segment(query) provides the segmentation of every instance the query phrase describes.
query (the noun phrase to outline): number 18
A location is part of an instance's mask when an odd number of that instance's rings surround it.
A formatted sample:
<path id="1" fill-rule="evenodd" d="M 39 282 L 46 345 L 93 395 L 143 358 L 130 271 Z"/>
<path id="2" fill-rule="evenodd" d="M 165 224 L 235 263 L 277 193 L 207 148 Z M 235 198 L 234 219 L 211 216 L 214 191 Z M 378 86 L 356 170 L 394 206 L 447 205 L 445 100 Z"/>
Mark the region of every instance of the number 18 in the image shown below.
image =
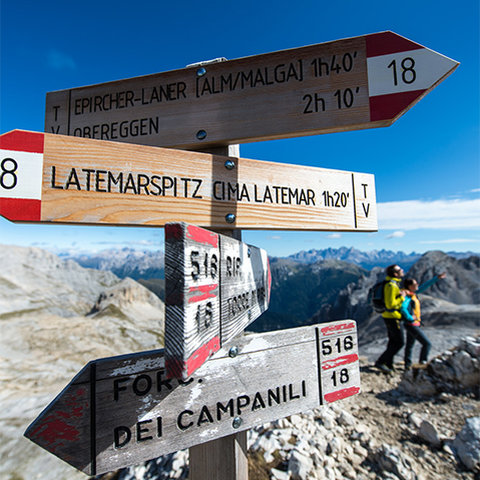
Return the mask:
<path id="1" fill-rule="evenodd" d="M 414 59 L 410 57 L 407 57 L 402 60 L 400 64 L 401 68 L 401 79 L 403 83 L 408 84 L 413 83 L 416 79 L 416 72 L 414 69 L 415 63 Z M 387 68 L 391 68 L 393 72 L 394 85 L 397 86 L 399 81 L 398 76 L 397 61 L 393 60 L 388 66 Z"/>

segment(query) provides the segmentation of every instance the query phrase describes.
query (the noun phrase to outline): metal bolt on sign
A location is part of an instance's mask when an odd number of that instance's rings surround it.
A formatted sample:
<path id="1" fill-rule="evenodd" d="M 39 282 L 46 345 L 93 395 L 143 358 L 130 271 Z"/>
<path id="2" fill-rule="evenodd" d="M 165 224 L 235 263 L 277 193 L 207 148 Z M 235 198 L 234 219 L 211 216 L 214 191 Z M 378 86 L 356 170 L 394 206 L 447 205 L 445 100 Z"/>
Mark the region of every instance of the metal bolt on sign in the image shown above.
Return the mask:
<path id="1" fill-rule="evenodd" d="M 239 351 L 237 346 L 232 346 L 229 351 L 229 355 L 231 358 L 235 358 L 238 355 Z"/>
<path id="2" fill-rule="evenodd" d="M 237 429 L 238 428 L 242 425 L 243 421 L 241 418 L 242 417 L 235 417 L 232 423 L 233 428 Z"/>
<path id="3" fill-rule="evenodd" d="M 198 140 L 202 140 L 206 138 L 207 136 L 207 132 L 204 130 L 199 130 L 196 135 L 196 136 Z"/>
<path id="4" fill-rule="evenodd" d="M 224 165 L 227 170 L 231 170 L 235 168 L 235 162 L 232 160 L 226 160 Z"/>

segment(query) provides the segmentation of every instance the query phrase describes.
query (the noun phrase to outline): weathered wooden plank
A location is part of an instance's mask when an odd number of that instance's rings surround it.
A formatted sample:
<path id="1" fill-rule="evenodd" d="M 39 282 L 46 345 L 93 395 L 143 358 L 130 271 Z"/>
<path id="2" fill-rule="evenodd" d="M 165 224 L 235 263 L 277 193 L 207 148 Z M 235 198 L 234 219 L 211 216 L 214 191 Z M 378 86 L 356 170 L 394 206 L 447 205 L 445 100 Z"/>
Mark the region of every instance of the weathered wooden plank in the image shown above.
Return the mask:
<path id="1" fill-rule="evenodd" d="M 228 237 L 221 236 L 221 260 L 220 264 L 221 282 L 221 308 L 220 312 L 222 345 L 228 342 L 241 332 L 267 309 L 269 304 L 271 285 L 271 277 L 267 253 L 265 250 L 252 246 Z"/>
<path id="2" fill-rule="evenodd" d="M 11 173 L 3 176 L 3 182 L 0 186 L 0 214 L 13 221 L 79 223 L 113 225 L 162 226 L 169 222 L 181 221 L 221 229 L 228 228 L 306 230 L 372 231 L 377 230 L 377 220 L 374 179 L 373 175 L 285 164 L 152 147 L 33 132 L 14 131 L 0 136 L 0 149 L 9 161 L 5 165 Z"/>
<path id="3" fill-rule="evenodd" d="M 243 335 L 234 342 L 239 354 L 232 358 L 227 349 L 222 349 L 187 381 L 166 378 L 163 350 L 154 351 L 109 358 L 90 362 L 32 424 L 25 433 L 28 438 L 84 472 L 93 475 L 141 462 L 174 451 L 196 445 L 312 408 L 325 402 L 333 401 L 359 392 L 358 360 L 344 363 L 341 357 L 357 354 L 355 329 L 350 327 L 354 321 L 346 320 L 331 323 L 260 334 Z M 337 372 L 334 380 L 331 372 Z M 331 392 L 342 392 L 335 396 Z"/>
<path id="4" fill-rule="evenodd" d="M 165 287 L 166 291 L 165 310 L 165 344 L 167 371 L 170 376 L 187 378 L 214 353 L 219 350 L 222 344 L 220 318 L 220 288 L 221 283 L 220 268 L 221 259 L 220 248 L 220 235 L 193 225 L 174 223 L 165 226 Z"/>
<path id="5" fill-rule="evenodd" d="M 187 378 L 213 354 L 242 331 L 268 308 L 271 281 L 268 259 L 265 251 L 224 235 L 217 234 L 196 226 L 183 223 L 168 223 L 165 230 L 165 271 L 166 299 L 165 344 L 167 370 L 168 376 Z"/>
<path id="6" fill-rule="evenodd" d="M 386 126 L 391 124 L 453 71 L 458 63 L 390 31 L 232 60 L 199 67 L 194 67 L 51 93 L 47 94 L 45 132 L 143 144 L 198 149 L 206 146 L 228 144 Z"/>

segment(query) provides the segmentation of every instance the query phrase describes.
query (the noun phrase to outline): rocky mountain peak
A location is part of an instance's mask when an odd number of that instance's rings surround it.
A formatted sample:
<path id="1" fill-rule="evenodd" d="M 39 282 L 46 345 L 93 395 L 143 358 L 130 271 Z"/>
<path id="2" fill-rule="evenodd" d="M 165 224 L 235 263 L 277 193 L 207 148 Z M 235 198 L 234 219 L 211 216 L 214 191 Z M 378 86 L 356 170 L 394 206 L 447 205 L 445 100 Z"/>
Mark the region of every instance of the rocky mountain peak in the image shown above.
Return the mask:
<path id="1" fill-rule="evenodd" d="M 130 307 L 136 303 L 146 303 L 155 307 L 161 310 L 164 306 L 163 302 L 154 294 L 149 290 L 131 278 L 127 277 L 111 287 L 101 292 L 97 300 L 90 313 L 93 314 L 103 310 L 110 305 L 113 305 L 121 308 L 124 307 Z"/>
<path id="2" fill-rule="evenodd" d="M 424 254 L 412 267 L 407 273 L 406 277 L 416 278 L 420 285 L 430 279 L 435 275 L 445 272 L 447 274 L 446 278 L 436 283 L 429 289 L 428 294 L 457 304 L 476 304 L 480 303 L 480 256 L 473 256 L 462 259 L 456 259 L 440 251 L 431 251 Z"/>

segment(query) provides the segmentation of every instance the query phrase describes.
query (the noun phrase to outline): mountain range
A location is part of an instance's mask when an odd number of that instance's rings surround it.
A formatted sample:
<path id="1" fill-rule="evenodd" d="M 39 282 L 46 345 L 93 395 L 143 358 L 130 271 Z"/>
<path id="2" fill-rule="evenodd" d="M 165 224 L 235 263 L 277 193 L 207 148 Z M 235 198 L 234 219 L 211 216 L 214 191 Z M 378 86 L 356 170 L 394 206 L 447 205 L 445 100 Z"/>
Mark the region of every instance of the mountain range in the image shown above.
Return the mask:
<path id="1" fill-rule="evenodd" d="M 355 264 L 369 270 L 375 267 L 386 267 L 392 264 L 401 264 L 406 272 L 423 254 L 413 252 L 408 254 L 401 251 L 396 252 L 383 249 L 366 252 L 358 250 L 352 247 L 342 247 L 338 248 L 330 248 L 318 250 L 313 249 L 306 251 L 301 251 L 287 257 L 303 263 L 314 263 L 322 260 L 331 259 L 340 260 Z M 476 254 L 472 252 L 447 252 L 448 255 L 457 258 L 466 258 Z"/>
<path id="2" fill-rule="evenodd" d="M 160 279 L 164 278 L 164 252 L 160 249 L 155 251 L 147 250 L 137 250 L 127 247 L 120 249 L 108 249 L 93 253 L 77 254 L 71 251 L 62 251 L 57 254 L 62 259 L 70 259 L 75 261 L 83 267 L 110 271 L 122 278 L 128 276 L 136 280 Z M 406 271 L 423 255 L 413 252 L 408 254 L 401 251 L 381 250 L 374 250 L 367 252 L 358 250 L 352 247 L 341 247 L 316 250 L 301 251 L 287 257 L 271 257 L 271 261 L 286 261 L 291 260 L 303 264 L 312 264 L 324 260 L 339 260 L 353 264 L 368 270 L 377 267 L 384 267 L 396 263 L 401 264 Z M 449 256 L 459 259 L 479 254 L 471 252 L 446 252 Z"/>
<path id="3" fill-rule="evenodd" d="M 137 280 L 139 279 L 164 278 L 164 254 L 163 250 L 138 250 L 126 247 L 121 249 L 107 249 L 99 252 L 90 254 L 84 253 L 79 255 L 75 254 L 70 251 L 60 252 L 58 256 L 62 259 L 69 259 L 73 260 L 83 267 L 109 271 L 121 278 L 129 277 Z"/>
<path id="4" fill-rule="evenodd" d="M 370 326 L 365 334 L 369 339 L 374 334 L 383 335 L 383 326 L 369 304 L 367 298 L 368 290 L 384 276 L 384 266 L 399 263 L 409 275 L 413 275 L 420 283 L 443 268 L 447 271 L 447 278 L 433 287 L 425 298 L 425 318 L 442 318 L 446 322 L 459 308 L 463 309 L 466 321 L 475 323 L 475 317 L 478 313 L 476 305 L 480 303 L 478 288 L 480 280 L 479 256 L 470 252 L 428 252 L 424 254 L 376 250 L 365 252 L 352 248 L 343 247 L 336 249 L 330 249 L 302 251 L 288 257 L 270 257 L 272 275 L 272 291 L 269 309 L 248 328 L 253 331 L 261 332 L 345 318 L 353 318 L 359 322 Z M 130 277 L 136 280 L 163 299 L 164 295 L 164 256 L 162 251 L 138 251 L 124 247 L 120 250 L 105 250 L 95 254 L 74 256 L 65 254 L 64 258 L 74 260 L 84 267 L 110 271 L 121 278 Z M 458 307 L 462 305 L 475 305 L 472 307 Z M 430 300 L 428 295 L 432 296 L 436 300 Z"/>

